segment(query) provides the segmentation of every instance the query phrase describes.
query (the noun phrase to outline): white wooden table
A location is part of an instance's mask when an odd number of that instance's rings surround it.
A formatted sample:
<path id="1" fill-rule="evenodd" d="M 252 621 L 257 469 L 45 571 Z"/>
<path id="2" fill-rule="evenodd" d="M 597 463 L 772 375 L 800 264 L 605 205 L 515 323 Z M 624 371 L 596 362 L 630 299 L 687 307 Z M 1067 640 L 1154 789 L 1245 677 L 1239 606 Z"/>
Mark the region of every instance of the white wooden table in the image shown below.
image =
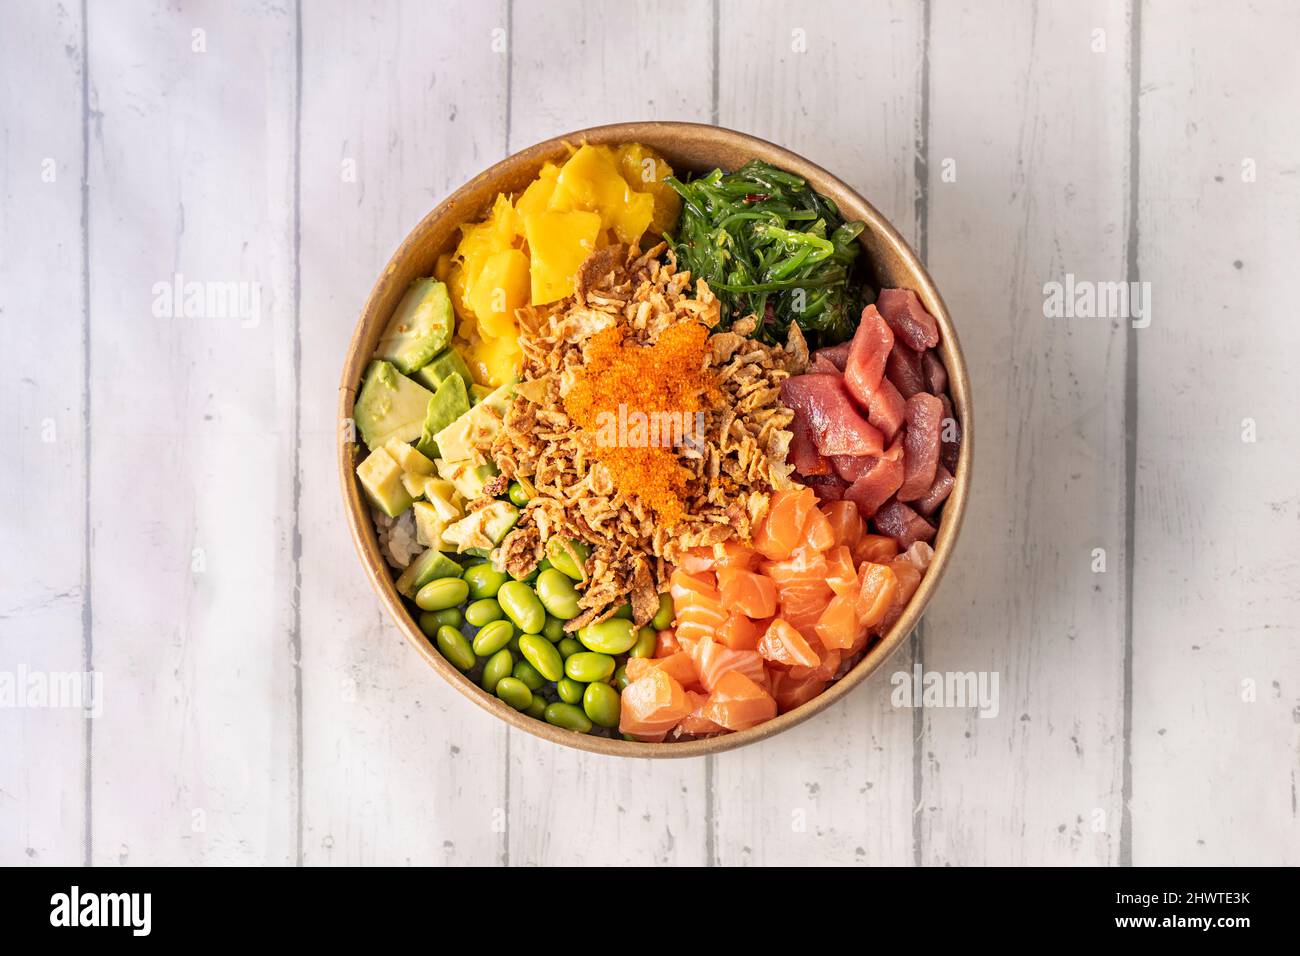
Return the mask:
<path id="1" fill-rule="evenodd" d="M 0 9 L 0 419 L 7 456 L 0 470 L 0 680 L 96 672 L 102 714 L 45 706 L 20 687 L 0 711 L 0 863 L 671 864 L 1300 863 L 1300 481 L 1300 329 L 1293 304 L 1300 299 L 1300 9 L 1283 2 L 745 2 L 741 0 L 628 2 L 51 2 L 7 0 Z M 974 380 L 978 443 L 974 490 L 958 555 L 912 643 L 841 706 L 772 741 L 705 761 L 619 762 L 560 749 L 504 728 L 444 685 L 403 642 L 368 590 L 345 532 L 333 459 L 336 385 L 346 341 L 374 277 L 404 234 L 442 197 L 485 166 L 539 139 L 602 122 L 646 117 L 715 122 L 782 142 L 852 182 L 922 250 L 958 324 Z M 891 706 L 890 674 L 918 663 L 927 670 L 997 672 L 1001 712 Z M 1069 275 L 1086 282 L 1149 282 L 1151 320 L 1044 318 L 1045 285 Z M 164 287 L 179 281 L 231 286 L 257 302 L 168 304 Z"/>

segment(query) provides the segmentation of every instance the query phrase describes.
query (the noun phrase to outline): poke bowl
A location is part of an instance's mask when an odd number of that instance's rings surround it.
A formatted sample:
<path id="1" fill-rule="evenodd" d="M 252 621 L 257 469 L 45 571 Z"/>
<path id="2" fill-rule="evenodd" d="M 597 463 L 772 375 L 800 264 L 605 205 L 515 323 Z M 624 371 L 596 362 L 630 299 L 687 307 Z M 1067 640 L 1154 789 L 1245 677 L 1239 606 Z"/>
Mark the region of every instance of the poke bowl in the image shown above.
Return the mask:
<path id="1" fill-rule="evenodd" d="M 838 702 L 885 662 L 917 624 L 949 561 L 965 508 L 972 462 L 970 386 L 958 339 L 940 294 L 915 254 L 879 212 L 837 177 L 787 149 L 739 132 L 691 123 L 637 122 L 579 130 L 524 149 L 476 176 L 429 213 L 399 246 L 371 291 L 348 348 L 340 388 L 338 461 L 349 530 L 370 583 L 407 641 L 454 688 L 513 727 L 557 743 L 615 757 L 688 757 L 720 752 L 771 737 Z"/>

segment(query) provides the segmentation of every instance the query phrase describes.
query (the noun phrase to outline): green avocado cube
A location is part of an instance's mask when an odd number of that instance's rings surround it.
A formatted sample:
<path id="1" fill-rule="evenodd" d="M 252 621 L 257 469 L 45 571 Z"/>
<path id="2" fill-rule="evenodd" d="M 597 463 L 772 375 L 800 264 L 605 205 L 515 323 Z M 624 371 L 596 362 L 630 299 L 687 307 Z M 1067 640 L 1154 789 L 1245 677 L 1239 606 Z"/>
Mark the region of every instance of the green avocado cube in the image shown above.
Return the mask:
<path id="1" fill-rule="evenodd" d="M 402 467 L 403 471 L 413 475 L 422 476 L 432 476 L 435 472 L 434 462 L 407 443 L 391 437 L 383 447 L 398 463 Z"/>
<path id="2" fill-rule="evenodd" d="M 463 569 L 459 564 L 436 549 L 432 547 L 418 555 L 396 580 L 397 591 L 410 599 L 426 584 L 435 579 L 445 577 L 459 577 L 463 575 Z"/>
<path id="3" fill-rule="evenodd" d="M 380 449 L 391 438 L 406 443 L 421 438 L 423 424 L 433 393 L 401 373 L 388 361 L 375 361 L 367 368 L 354 408 L 354 420 L 362 439 L 370 450 Z"/>
<path id="4" fill-rule="evenodd" d="M 458 552 L 465 552 L 473 548 L 489 549 L 499 544 L 519 520 L 520 510 L 509 501 L 495 501 L 491 504 L 471 513 L 446 528 L 443 533 L 444 542 L 454 546 Z"/>
<path id="5" fill-rule="evenodd" d="M 467 387 L 473 387 L 473 380 L 468 366 L 459 351 L 453 348 L 446 348 L 426 365 L 415 372 L 413 377 L 432 390 L 436 390 L 449 375 L 459 375 Z"/>
<path id="6" fill-rule="evenodd" d="M 375 358 L 390 361 L 403 374 L 411 374 L 433 360 L 449 343 L 454 330 L 454 317 L 449 294 L 444 284 L 432 278 L 422 278 L 413 282 L 395 310 L 376 349 Z"/>
<path id="7" fill-rule="evenodd" d="M 467 501 L 473 501 L 482 495 L 486 481 L 500 472 L 492 461 L 468 461 L 448 462 L 440 458 L 436 462 L 440 476 L 453 484 L 457 492 Z"/>
<path id="8" fill-rule="evenodd" d="M 413 499 L 402 483 L 403 472 L 400 466 L 386 450 L 379 448 L 372 452 L 357 467 L 356 471 L 366 495 L 374 505 L 390 517 L 397 517 L 413 504 Z"/>
<path id="9" fill-rule="evenodd" d="M 474 458 L 475 449 L 491 442 L 503 427 L 504 415 L 513 397 L 514 384 L 510 383 L 499 387 L 448 425 L 434 435 L 441 457 L 448 461 L 466 461 Z"/>
<path id="10" fill-rule="evenodd" d="M 428 403 L 417 448 L 419 453 L 434 458 L 440 457 L 440 450 L 434 436 L 470 410 L 464 379 L 457 375 L 449 375 L 438 386 Z"/>

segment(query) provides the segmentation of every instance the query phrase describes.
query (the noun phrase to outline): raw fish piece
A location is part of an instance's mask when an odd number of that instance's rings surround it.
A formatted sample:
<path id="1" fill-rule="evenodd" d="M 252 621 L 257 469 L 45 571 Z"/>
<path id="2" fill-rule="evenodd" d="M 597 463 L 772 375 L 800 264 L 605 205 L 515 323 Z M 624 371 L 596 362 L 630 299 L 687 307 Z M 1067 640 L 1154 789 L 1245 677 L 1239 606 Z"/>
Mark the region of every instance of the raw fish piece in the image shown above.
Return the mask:
<path id="1" fill-rule="evenodd" d="M 914 350 L 921 351 L 936 346 L 939 342 L 939 332 L 937 323 L 920 302 L 914 291 L 905 289 L 882 289 L 878 296 L 876 306 L 896 336 Z"/>
<path id="2" fill-rule="evenodd" d="M 844 499 L 855 502 L 861 515 L 867 518 L 874 516 L 879 508 L 895 494 L 904 479 L 905 467 L 903 462 L 885 457 L 870 458 L 870 465 L 858 479 L 854 481 L 844 493 Z"/>
<path id="3" fill-rule="evenodd" d="M 925 379 L 921 362 L 920 354 L 901 342 L 896 341 L 894 347 L 891 351 L 886 366 L 886 376 L 896 387 L 904 399 L 925 390 Z"/>
<path id="4" fill-rule="evenodd" d="M 905 400 L 894 384 L 886 377 L 872 396 L 868 409 L 868 422 L 881 431 L 885 441 L 892 442 L 905 422 L 906 416 L 906 405 Z"/>
<path id="5" fill-rule="evenodd" d="M 922 356 L 922 367 L 926 383 L 926 390 L 933 394 L 940 395 L 948 391 L 948 375 L 945 367 L 936 350 L 932 349 L 925 352 Z"/>
<path id="6" fill-rule="evenodd" d="M 863 311 L 859 325 L 852 340 L 844 371 L 844 384 L 863 410 L 868 409 L 873 395 L 884 376 L 887 361 L 894 344 L 894 334 L 874 305 L 869 305 Z"/>
<path id="7" fill-rule="evenodd" d="M 832 375 L 814 374 L 791 377 L 781 384 L 780 393 L 782 402 L 796 411 L 804 414 L 818 451 L 823 455 L 877 455 L 884 449 L 881 433 L 868 423 L 853 405 L 841 379 Z"/>
<path id="8" fill-rule="evenodd" d="M 897 492 L 899 501 L 911 501 L 923 497 L 933 484 L 939 457 L 940 447 L 939 433 L 943 414 L 942 402 L 932 394 L 918 393 L 907 400 L 907 412 L 908 426 L 904 436 L 904 479 Z"/>
<path id="9" fill-rule="evenodd" d="M 936 467 L 935 478 L 931 486 L 924 496 L 916 501 L 915 508 L 919 513 L 928 518 L 932 516 L 951 493 L 955 480 L 947 468 L 941 464 Z"/>
<path id="10" fill-rule="evenodd" d="M 934 539 L 937 529 L 907 505 L 895 499 L 883 505 L 875 514 L 873 520 L 878 531 L 895 539 L 901 548 L 906 549 L 919 540 L 929 543 Z"/>

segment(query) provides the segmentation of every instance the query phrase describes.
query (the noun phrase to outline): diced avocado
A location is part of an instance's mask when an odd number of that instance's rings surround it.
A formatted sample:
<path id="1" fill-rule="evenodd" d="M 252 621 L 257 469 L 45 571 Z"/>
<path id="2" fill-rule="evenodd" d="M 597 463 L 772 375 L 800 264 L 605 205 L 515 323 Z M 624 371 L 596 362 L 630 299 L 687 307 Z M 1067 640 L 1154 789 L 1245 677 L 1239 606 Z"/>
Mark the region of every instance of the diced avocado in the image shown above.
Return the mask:
<path id="1" fill-rule="evenodd" d="M 455 546 L 458 552 L 465 552 L 472 548 L 492 548 L 503 540 L 519 519 L 520 510 L 508 501 L 494 501 L 489 505 L 471 513 L 446 528 L 443 533 L 443 542 Z"/>
<path id="2" fill-rule="evenodd" d="M 365 444 L 372 450 L 380 448 L 391 438 L 406 442 L 420 438 L 432 393 L 411 379 L 403 375 L 388 361 L 376 361 L 369 365 L 354 407 L 354 416 L 357 428 Z"/>
<path id="3" fill-rule="evenodd" d="M 428 404 L 418 447 L 420 452 L 434 458 L 440 457 L 440 452 L 434 436 L 470 410 L 464 379 L 455 374 L 446 377 L 437 388 Z"/>
<path id="4" fill-rule="evenodd" d="M 426 484 L 429 479 L 427 476 L 420 475 L 409 472 L 403 472 L 401 480 L 403 486 L 412 499 L 417 499 L 424 498 L 426 494 Z"/>
<path id="5" fill-rule="evenodd" d="M 439 478 L 428 478 L 425 484 L 425 497 L 443 519 L 450 522 L 458 519 L 464 515 L 463 503 L 464 499 L 450 480 Z"/>
<path id="6" fill-rule="evenodd" d="M 469 368 L 459 351 L 454 348 L 446 348 L 426 365 L 415 372 L 413 377 L 429 388 L 435 390 L 449 375 L 459 375 L 467 386 L 472 386 L 473 380 Z"/>
<path id="7" fill-rule="evenodd" d="M 417 591 L 432 580 L 441 577 L 460 577 L 463 573 L 461 566 L 435 548 L 431 547 L 416 557 L 397 579 L 396 586 L 399 592 L 409 598 L 413 598 Z"/>
<path id="8" fill-rule="evenodd" d="M 450 298 L 444 284 L 432 278 L 423 278 L 414 281 L 398 305 L 376 349 L 376 358 L 390 361 L 401 373 L 410 374 L 426 365 L 448 345 L 454 330 L 454 318 Z"/>
<path id="9" fill-rule="evenodd" d="M 510 404 L 514 387 L 511 383 L 497 388 L 476 405 L 434 435 L 441 457 L 448 461 L 462 461 L 471 459 L 476 448 L 490 443 L 503 426 L 504 415 Z"/>
<path id="10" fill-rule="evenodd" d="M 402 483 L 403 472 L 400 466 L 385 449 L 379 448 L 372 452 L 357 466 L 357 473 L 363 488 L 372 503 L 390 517 L 396 517 L 412 505 L 413 499 Z"/>
<path id="11" fill-rule="evenodd" d="M 446 528 L 451 522 L 441 516 L 435 507 L 429 501 L 416 501 L 412 507 L 416 528 L 416 539 L 418 544 L 437 550 L 454 550 L 454 546 L 447 546 L 442 538 Z"/>
<path id="12" fill-rule="evenodd" d="M 438 459 L 436 463 L 441 477 L 452 482 L 456 490 L 467 501 L 473 501 L 481 495 L 486 481 L 500 472 L 491 461 L 474 462 L 470 460 L 457 462 L 447 462 L 443 459 Z"/>
<path id="13" fill-rule="evenodd" d="M 396 439 L 390 438 L 382 447 L 395 459 L 405 472 L 419 476 L 431 476 L 435 474 L 435 466 L 433 461 L 426 457 L 409 444 Z"/>

